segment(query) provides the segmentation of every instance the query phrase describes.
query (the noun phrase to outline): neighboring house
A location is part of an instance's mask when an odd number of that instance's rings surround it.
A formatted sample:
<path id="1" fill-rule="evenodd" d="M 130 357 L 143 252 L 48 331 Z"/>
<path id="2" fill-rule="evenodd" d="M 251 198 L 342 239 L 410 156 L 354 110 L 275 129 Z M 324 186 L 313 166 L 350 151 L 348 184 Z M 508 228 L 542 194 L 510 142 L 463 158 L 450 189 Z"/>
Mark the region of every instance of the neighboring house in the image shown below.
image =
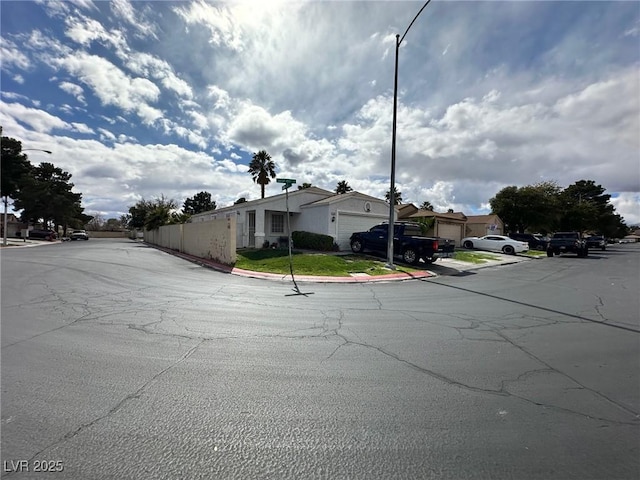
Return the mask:
<path id="1" fill-rule="evenodd" d="M 476 215 L 467 217 L 466 231 L 465 236 L 474 236 L 481 237 L 487 235 L 507 235 L 504 231 L 504 223 L 497 214 L 490 214 L 488 215 Z"/>
<path id="2" fill-rule="evenodd" d="M 365 230 L 388 219 L 389 205 L 385 201 L 357 192 L 351 192 L 339 195 L 317 187 L 312 187 L 299 190 L 289 191 L 288 198 L 289 219 L 291 231 L 305 231 L 332 236 L 341 249 L 345 250 L 349 248 L 349 238 L 352 232 Z M 235 216 L 237 221 L 236 239 L 237 247 L 262 247 L 265 243 L 274 244 L 281 244 L 283 239 L 288 236 L 286 194 L 282 193 L 274 196 L 242 203 L 191 216 L 191 222 L 199 222 Z"/>
<path id="3" fill-rule="evenodd" d="M 404 204 L 396 205 L 395 207 L 397 214 L 397 218 L 402 219 L 406 219 L 411 215 L 419 211 L 418 207 L 416 207 L 413 203 Z"/>
<path id="4" fill-rule="evenodd" d="M 7 213 L 7 236 L 8 238 L 21 236 L 23 230 L 28 229 L 28 224 L 22 222 L 17 218 L 15 214 Z M 4 214 L 2 214 L 0 220 L 0 237 L 4 238 Z"/>
<path id="5" fill-rule="evenodd" d="M 465 236 L 465 227 L 467 218 L 462 212 L 446 213 L 438 213 L 433 211 L 417 209 L 415 212 L 401 219 L 403 220 L 418 221 L 422 218 L 430 219 L 433 223 L 432 227 L 427 231 L 426 235 L 431 236 L 450 239 L 454 241 L 456 246 L 460 245 L 461 239 Z M 411 210 L 406 208 L 405 214 Z"/>

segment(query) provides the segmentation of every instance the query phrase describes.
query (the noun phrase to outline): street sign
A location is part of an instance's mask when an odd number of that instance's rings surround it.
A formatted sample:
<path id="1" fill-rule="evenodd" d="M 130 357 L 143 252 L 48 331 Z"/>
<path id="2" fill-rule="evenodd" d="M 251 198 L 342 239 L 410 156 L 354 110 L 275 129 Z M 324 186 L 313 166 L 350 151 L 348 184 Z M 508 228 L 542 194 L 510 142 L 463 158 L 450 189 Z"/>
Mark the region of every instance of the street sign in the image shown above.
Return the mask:
<path id="1" fill-rule="evenodd" d="M 277 183 L 284 183 L 282 190 L 287 190 L 291 185 L 296 183 L 296 180 L 294 179 L 289 179 L 279 178 L 275 181 L 277 181 Z"/>

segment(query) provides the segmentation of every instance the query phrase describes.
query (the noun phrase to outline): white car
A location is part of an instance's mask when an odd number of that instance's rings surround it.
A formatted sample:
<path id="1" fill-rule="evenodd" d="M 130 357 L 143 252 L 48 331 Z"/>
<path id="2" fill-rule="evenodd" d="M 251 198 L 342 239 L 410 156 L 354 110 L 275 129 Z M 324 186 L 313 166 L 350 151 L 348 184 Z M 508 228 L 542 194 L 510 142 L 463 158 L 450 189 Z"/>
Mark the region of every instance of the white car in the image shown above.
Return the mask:
<path id="1" fill-rule="evenodd" d="M 529 246 L 527 242 L 517 241 L 505 236 L 497 235 L 487 235 L 482 237 L 469 237 L 463 238 L 461 243 L 464 248 L 484 250 L 500 252 L 507 254 L 513 254 L 529 251 Z"/>
<path id="2" fill-rule="evenodd" d="M 70 235 L 70 240 L 85 240 L 85 241 L 89 239 L 89 237 L 85 230 L 74 230 Z"/>

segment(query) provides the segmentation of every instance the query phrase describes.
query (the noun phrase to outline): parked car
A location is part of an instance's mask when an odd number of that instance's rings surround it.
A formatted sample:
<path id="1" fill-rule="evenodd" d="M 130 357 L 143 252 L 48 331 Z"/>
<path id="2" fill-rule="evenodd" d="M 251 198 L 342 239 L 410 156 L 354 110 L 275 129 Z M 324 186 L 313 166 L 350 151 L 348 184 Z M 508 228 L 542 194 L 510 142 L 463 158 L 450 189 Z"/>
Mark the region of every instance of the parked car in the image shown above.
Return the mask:
<path id="1" fill-rule="evenodd" d="M 529 250 L 529 243 L 512 239 L 506 236 L 498 235 L 487 235 L 482 237 L 467 237 L 463 238 L 461 243 L 464 248 L 484 250 L 500 252 L 507 254 L 512 254 L 526 252 Z"/>
<path id="2" fill-rule="evenodd" d="M 509 236 L 510 238 L 518 241 L 527 242 L 530 249 L 546 250 L 549 239 L 539 234 L 521 233 L 510 233 Z"/>
<path id="3" fill-rule="evenodd" d="M 587 249 L 588 248 L 599 248 L 603 251 L 605 251 L 607 242 L 605 238 L 602 236 L 591 236 L 586 238 Z"/>
<path id="4" fill-rule="evenodd" d="M 431 263 L 438 258 L 453 256 L 454 244 L 450 240 L 423 236 L 419 224 L 408 222 L 394 222 L 394 255 L 400 255 L 405 263 L 416 264 L 421 258 L 427 263 Z M 354 232 L 350 238 L 350 244 L 353 252 L 360 253 L 367 250 L 385 253 L 388 247 L 388 223 L 383 223 L 372 227 L 368 232 Z"/>
<path id="5" fill-rule="evenodd" d="M 45 229 L 32 229 L 28 231 L 28 238 L 38 239 L 42 239 L 50 241 L 57 239 L 57 234 L 53 230 Z"/>
<path id="6" fill-rule="evenodd" d="M 85 230 L 75 230 L 69 235 L 70 240 L 83 240 L 88 241 L 89 237 Z"/>
<path id="7" fill-rule="evenodd" d="M 586 241 L 584 240 L 579 232 L 557 232 L 552 237 L 549 242 L 547 249 L 547 257 L 553 257 L 553 255 L 559 255 L 562 253 L 575 253 L 579 257 L 588 257 L 588 249 Z"/>

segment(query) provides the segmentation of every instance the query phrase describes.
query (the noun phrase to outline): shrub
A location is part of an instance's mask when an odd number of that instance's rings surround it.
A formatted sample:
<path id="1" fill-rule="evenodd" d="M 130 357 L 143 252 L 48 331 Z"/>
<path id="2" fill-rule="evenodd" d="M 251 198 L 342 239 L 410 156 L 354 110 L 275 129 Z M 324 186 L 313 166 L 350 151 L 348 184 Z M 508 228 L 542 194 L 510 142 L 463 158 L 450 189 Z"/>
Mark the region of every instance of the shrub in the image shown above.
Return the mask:
<path id="1" fill-rule="evenodd" d="M 334 248 L 334 240 L 331 236 L 302 231 L 294 231 L 292 234 L 292 241 L 295 248 L 307 249 L 323 251 L 332 251 Z"/>

